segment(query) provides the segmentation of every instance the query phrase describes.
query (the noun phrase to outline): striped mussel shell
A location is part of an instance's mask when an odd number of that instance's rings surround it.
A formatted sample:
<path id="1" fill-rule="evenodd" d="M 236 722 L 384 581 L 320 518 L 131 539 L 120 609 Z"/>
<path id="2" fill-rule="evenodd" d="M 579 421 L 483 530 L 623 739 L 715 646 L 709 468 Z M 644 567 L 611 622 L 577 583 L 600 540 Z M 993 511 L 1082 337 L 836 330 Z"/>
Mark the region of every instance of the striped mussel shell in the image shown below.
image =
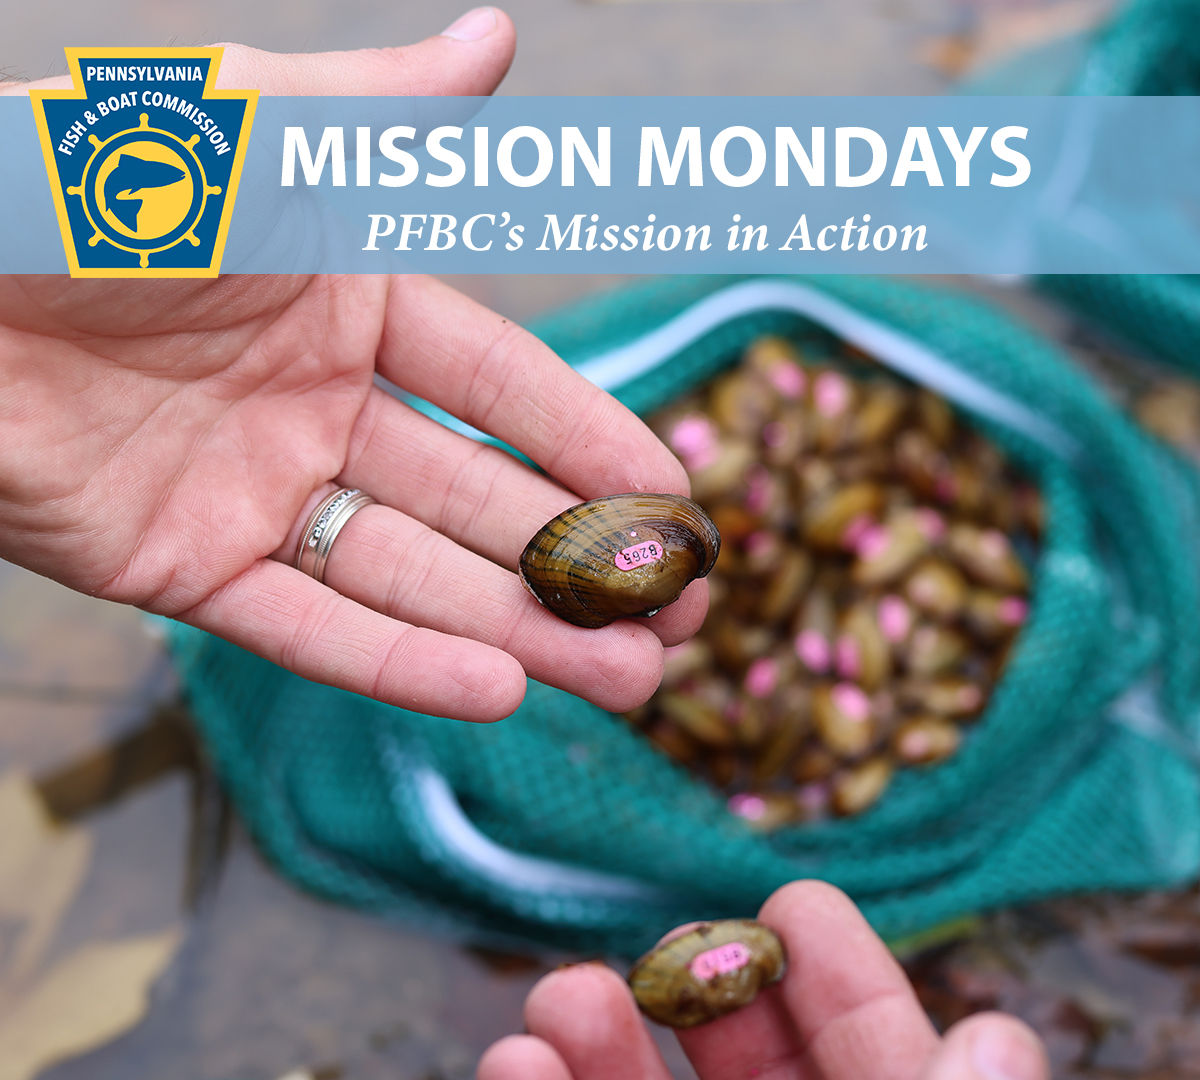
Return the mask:
<path id="1" fill-rule="evenodd" d="M 720 535 L 713 521 L 697 503 L 678 495 L 629 493 L 605 497 L 574 506 L 545 524 L 528 543 L 518 563 L 521 580 L 536 599 L 555 615 L 580 627 L 599 628 L 619 618 L 651 615 L 676 600 L 690 582 L 709 573 L 720 551 Z"/>

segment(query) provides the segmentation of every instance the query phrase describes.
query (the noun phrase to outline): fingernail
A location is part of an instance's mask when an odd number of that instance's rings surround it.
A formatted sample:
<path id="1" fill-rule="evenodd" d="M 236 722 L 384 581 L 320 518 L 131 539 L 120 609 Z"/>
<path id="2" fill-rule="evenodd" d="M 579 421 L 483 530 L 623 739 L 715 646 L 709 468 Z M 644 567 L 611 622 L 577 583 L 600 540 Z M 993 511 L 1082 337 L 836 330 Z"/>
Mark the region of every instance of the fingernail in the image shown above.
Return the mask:
<path id="1" fill-rule="evenodd" d="M 1042 1080 L 1046 1076 L 1044 1055 L 1040 1045 L 1028 1032 L 1017 1026 L 1005 1025 L 1000 1027 L 984 1025 L 974 1036 L 971 1047 L 972 1064 L 981 1080 Z"/>
<path id="2" fill-rule="evenodd" d="M 460 41 L 477 41 L 488 35 L 496 26 L 496 10 L 491 7 L 479 7 L 471 10 L 461 16 L 439 35 Z"/>

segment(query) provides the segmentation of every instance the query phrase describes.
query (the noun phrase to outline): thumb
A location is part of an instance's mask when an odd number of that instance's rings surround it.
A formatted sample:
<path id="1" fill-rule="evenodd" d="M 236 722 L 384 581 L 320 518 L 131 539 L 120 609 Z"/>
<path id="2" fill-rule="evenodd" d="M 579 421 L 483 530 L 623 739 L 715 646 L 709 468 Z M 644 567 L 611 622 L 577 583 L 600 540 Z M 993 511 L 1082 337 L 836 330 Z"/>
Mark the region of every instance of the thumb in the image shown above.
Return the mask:
<path id="1" fill-rule="evenodd" d="M 493 93 L 510 66 L 515 48 L 515 30 L 509 17 L 495 7 L 481 7 L 470 10 L 450 24 L 442 33 L 408 46 L 319 53 L 293 54 L 272 53 L 237 44 L 226 44 L 217 84 L 224 88 L 258 87 L 265 95 L 318 96 L 481 96 Z"/>
<path id="2" fill-rule="evenodd" d="M 1029 1027 L 1017 1019 L 998 1013 L 983 1013 L 964 1019 L 949 1030 L 920 1080 L 1050 1080 L 1049 1066 L 1042 1043 Z"/>
<path id="3" fill-rule="evenodd" d="M 273 53 L 234 43 L 221 43 L 223 57 L 217 80 L 218 87 L 238 89 L 253 88 L 272 96 L 482 96 L 491 94 L 506 74 L 515 51 L 515 30 L 509 17 L 494 6 L 470 9 L 438 35 L 409 46 L 304 54 Z M 0 83 L 0 95 L 26 95 L 30 89 L 64 89 L 72 86 L 69 76 L 57 76 L 30 83 Z"/>

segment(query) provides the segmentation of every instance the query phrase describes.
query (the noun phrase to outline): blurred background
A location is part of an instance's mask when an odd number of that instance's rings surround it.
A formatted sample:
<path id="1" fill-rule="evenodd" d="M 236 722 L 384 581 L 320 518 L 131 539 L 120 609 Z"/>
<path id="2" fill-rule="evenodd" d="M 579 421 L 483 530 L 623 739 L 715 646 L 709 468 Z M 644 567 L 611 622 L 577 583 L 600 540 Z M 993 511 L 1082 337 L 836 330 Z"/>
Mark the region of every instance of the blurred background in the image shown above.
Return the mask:
<path id="1" fill-rule="evenodd" d="M 520 1002 L 535 979 L 564 956 L 503 954 L 471 948 L 313 900 L 274 875 L 251 846 L 196 748 L 170 665 L 154 630 L 136 612 L 86 598 L 0 562 L 0 973 L 0 1080 L 375 1080 L 454 1080 L 471 1076 L 478 1054 L 495 1038 L 521 1028 Z M 937 94 L 1016 52 L 1052 45 L 1097 25 L 1114 6 L 1108 0 L 557 0 L 513 0 L 503 5 L 518 25 L 518 54 L 503 94 Z M 1048 1039 L 1059 1075 L 1083 1078 L 1200 1076 L 1200 922 L 1193 893 L 1100 898 L 1045 904 L 972 922 L 907 959 L 923 999 L 940 1023 L 993 1006 L 1022 1014 Z M 64 72 L 63 45 L 203 44 L 226 39 L 278 51 L 310 51 L 411 42 L 437 32 L 460 10 L 423 0 L 387 5 L 362 0 L 267 2 L 152 0 L 86 3 L 8 3 L 0 66 L 10 77 L 33 78 Z M 455 278 L 458 287 L 520 321 L 613 282 L 585 276 Z M 1009 284 L 961 282 L 996 298 L 1104 375 L 1107 349 L 1068 316 Z M 680 1077 L 693 1075 L 668 1036 L 663 1049 Z"/>

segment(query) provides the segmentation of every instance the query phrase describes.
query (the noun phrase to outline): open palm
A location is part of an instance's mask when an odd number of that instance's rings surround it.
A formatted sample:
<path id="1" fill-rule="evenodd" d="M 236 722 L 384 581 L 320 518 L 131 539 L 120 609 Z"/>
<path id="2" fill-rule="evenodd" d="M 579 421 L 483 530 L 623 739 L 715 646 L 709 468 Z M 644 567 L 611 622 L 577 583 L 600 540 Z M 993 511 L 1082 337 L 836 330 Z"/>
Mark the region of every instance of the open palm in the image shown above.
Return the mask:
<path id="1" fill-rule="evenodd" d="M 705 604 L 702 586 L 654 620 L 586 631 L 560 623 L 525 595 L 512 571 L 523 544 L 544 521 L 581 498 L 628 490 L 686 491 L 683 470 L 635 417 L 572 372 L 526 332 L 430 278 L 222 278 L 209 282 L 116 282 L 24 277 L 0 281 L 0 555 L 82 591 L 194 623 L 312 678 L 422 711 L 477 721 L 507 716 L 522 699 L 526 674 L 620 710 L 648 697 L 661 676 L 661 647 L 695 631 Z M 411 48 L 291 57 L 227 47 L 220 83 L 277 93 L 490 93 L 508 67 L 514 39 L 507 18 L 489 10 L 485 33 L 465 40 L 440 35 Z M 321 585 L 289 564 L 310 507 L 338 486 L 360 487 L 380 502 L 357 513 L 341 534 Z M 522 449 L 548 477 L 431 422 L 376 385 L 376 374 Z"/>

